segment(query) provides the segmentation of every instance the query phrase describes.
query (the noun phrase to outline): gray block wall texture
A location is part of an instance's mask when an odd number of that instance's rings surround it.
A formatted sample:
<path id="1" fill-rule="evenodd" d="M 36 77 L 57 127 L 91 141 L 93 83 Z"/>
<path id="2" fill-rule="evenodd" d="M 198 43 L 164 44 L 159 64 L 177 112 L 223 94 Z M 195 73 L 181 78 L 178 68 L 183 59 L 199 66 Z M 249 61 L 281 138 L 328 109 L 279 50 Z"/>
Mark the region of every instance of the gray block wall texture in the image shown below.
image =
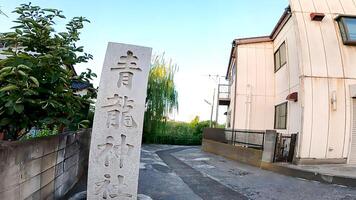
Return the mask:
<path id="1" fill-rule="evenodd" d="M 0 200 L 45 199 L 60 199 L 71 189 L 87 169 L 91 130 L 87 129 L 55 136 L 35 139 L 27 141 L 18 141 L 12 142 L 4 141 L 0 141 Z"/>

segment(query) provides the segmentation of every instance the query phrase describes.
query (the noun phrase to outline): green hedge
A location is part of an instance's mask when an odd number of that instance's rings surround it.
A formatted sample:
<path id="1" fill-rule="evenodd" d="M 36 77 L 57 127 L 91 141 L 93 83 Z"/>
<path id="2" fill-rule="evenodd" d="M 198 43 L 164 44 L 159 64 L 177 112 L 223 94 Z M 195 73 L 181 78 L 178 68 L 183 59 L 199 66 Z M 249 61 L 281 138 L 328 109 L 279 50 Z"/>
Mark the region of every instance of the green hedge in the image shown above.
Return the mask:
<path id="1" fill-rule="evenodd" d="M 201 145 L 203 129 L 209 126 L 209 121 L 205 121 L 192 123 L 169 121 L 166 125 L 164 129 L 161 133 L 144 133 L 143 140 L 144 143 L 157 144 L 161 144 L 182 145 Z"/>
<path id="2" fill-rule="evenodd" d="M 188 135 L 170 135 L 166 134 L 168 135 L 155 135 L 145 138 L 145 141 L 143 142 L 150 144 L 161 144 L 180 145 L 201 145 L 201 137 Z"/>

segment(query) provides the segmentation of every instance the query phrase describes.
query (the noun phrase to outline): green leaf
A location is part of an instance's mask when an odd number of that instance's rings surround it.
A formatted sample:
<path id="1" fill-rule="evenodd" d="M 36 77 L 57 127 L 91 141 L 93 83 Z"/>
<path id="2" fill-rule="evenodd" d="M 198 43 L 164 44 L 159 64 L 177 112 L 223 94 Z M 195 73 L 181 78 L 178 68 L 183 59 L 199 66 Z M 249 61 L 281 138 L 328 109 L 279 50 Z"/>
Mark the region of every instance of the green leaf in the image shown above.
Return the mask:
<path id="1" fill-rule="evenodd" d="M 10 56 L 11 55 L 15 55 L 15 53 L 11 51 L 7 50 L 8 51 L 2 51 L 1 54 L 4 55 Z"/>
<path id="2" fill-rule="evenodd" d="M 10 84 L 4 87 L 0 88 L 0 92 L 10 91 L 18 89 L 19 88 L 15 85 Z"/>
<path id="3" fill-rule="evenodd" d="M 22 104 L 16 104 L 14 107 L 14 109 L 17 113 L 21 114 L 22 113 L 24 109 L 24 105 Z"/>
<path id="4" fill-rule="evenodd" d="M 18 98 L 15 103 L 18 104 L 22 103 L 23 101 L 23 99 L 22 98 Z"/>
<path id="5" fill-rule="evenodd" d="M 25 52 L 22 52 L 18 54 L 17 57 L 25 59 L 29 59 L 33 56 L 31 55 L 29 55 L 29 54 Z M 27 69 L 31 70 L 31 68 L 25 65 L 19 65 L 18 67 L 22 68 L 22 66 L 25 66 L 25 69 Z"/>
<path id="6" fill-rule="evenodd" d="M 33 104 L 37 104 L 36 100 L 30 99 L 25 99 L 25 102 L 28 102 Z"/>
<path id="7" fill-rule="evenodd" d="M 11 121 L 9 118 L 4 118 L 0 120 L 0 126 L 4 126 L 9 124 Z"/>
<path id="8" fill-rule="evenodd" d="M 28 74 L 21 70 L 16 71 L 22 76 L 27 77 L 28 75 Z"/>
<path id="9" fill-rule="evenodd" d="M 58 78 L 61 80 L 62 80 L 63 83 L 68 83 L 68 81 L 62 77 Z"/>
<path id="10" fill-rule="evenodd" d="M 18 26 L 11 27 L 11 29 L 13 29 L 24 28 L 26 26 L 22 25 L 18 25 Z"/>
<path id="11" fill-rule="evenodd" d="M 48 103 L 47 103 L 43 106 L 42 104 L 42 107 L 41 105 L 42 109 L 46 109 L 48 105 Z"/>
<path id="12" fill-rule="evenodd" d="M 41 9 L 44 11 L 50 12 L 54 13 L 58 11 L 55 9 Z"/>
<path id="13" fill-rule="evenodd" d="M 88 128 L 89 127 L 90 121 L 88 120 L 83 120 L 79 123 L 79 127 L 84 128 Z"/>
<path id="14" fill-rule="evenodd" d="M 0 70 L 0 74 L 6 72 L 10 72 L 13 67 L 5 67 Z"/>
<path id="15" fill-rule="evenodd" d="M 25 65 L 21 64 L 19 65 L 18 66 L 19 69 L 28 70 L 33 70 L 31 68 Z"/>
<path id="16" fill-rule="evenodd" d="M 22 33 L 22 31 L 21 30 L 16 28 L 15 31 L 17 33 L 21 35 Z"/>
<path id="17" fill-rule="evenodd" d="M 39 82 L 35 77 L 31 76 L 29 77 L 34 84 L 38 87 L 40 86 Z"/>
<path id="18" fill-rule="evenodd" d="M 13 105 L 13 101 L 7 101 L 7 104 L 6 102 L 5 107 L 7 107 L 7 108 L 12 106 Z"/>

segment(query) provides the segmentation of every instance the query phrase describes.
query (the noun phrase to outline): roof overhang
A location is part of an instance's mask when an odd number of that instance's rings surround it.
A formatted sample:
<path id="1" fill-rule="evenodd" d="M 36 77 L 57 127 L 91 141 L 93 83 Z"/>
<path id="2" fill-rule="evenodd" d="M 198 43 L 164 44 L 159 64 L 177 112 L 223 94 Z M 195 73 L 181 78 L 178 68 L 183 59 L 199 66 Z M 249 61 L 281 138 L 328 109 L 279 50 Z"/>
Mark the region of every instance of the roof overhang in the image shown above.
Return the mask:
<path id="1" fill-rule="evenodd" d="M 273 41 L 274 40 L 283 28 L 287 22 L 288 22 L 292 15 L 291 9 L 289 5 L 285 10 L 278 22 L 274 28 L 271 34 L 270 33 L 270 37 Z"/>
<path id="2" fill-rule="evenodd" d="M 270 37 L 271 36 L 263 36 L 259 37 L 251 37 L 247 38 L 235 39 L 235 41 L 236 45 L 249 44 L 257 43 L 268 42 L 272 41 Z"/>
<path id="3" fill-rule="evenodd" d="M 267 42 L 272 42 L 276 38 L 287 22 L 288 22 L 292 15 L 290 6 L 288 6 L 285 10 L 278 22 L 274 28 L 271 34 L 268 36 L 255 37 L 241 38 L 233 40 L 232 45 L 228 67 L 226 75 L 226 79 L 228 79 L 229 72 L 232 65 L 233 58 L 235 58 L 235 50 L 238 45 L 249 44 Z"/>
<path id="4" fill-rule="evenodd" d="M 227 81 L 229 74 L 229 73 L 232 63 L 233 58 L 236 56 L 234 56 L 235 54 L 234 52 L 236 47 L 235 39 L 232 43 L 232 49 L 231 47 L 230 57 L 229 59 L 227 72 L 225 78 Z"/>

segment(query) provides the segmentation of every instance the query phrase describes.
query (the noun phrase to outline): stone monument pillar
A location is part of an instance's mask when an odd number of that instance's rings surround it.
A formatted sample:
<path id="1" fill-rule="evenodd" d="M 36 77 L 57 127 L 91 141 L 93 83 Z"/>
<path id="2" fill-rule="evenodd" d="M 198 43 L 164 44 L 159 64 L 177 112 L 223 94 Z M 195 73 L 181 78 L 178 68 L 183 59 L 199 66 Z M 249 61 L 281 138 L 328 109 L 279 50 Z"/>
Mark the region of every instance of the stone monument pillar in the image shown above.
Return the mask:
<path id="1" fill-rule="evenodd" d="M 91 200 L 104 199 L 118 199 L 122 200 L 129 199 L 137 200 L 138 178 L 142 135 L 146 93 L 152 50 L 151 48 L 115 43 L 109 43 L 107 49 L 100 81 L 91 140 L 88 178 L 87 199 Z"/>

